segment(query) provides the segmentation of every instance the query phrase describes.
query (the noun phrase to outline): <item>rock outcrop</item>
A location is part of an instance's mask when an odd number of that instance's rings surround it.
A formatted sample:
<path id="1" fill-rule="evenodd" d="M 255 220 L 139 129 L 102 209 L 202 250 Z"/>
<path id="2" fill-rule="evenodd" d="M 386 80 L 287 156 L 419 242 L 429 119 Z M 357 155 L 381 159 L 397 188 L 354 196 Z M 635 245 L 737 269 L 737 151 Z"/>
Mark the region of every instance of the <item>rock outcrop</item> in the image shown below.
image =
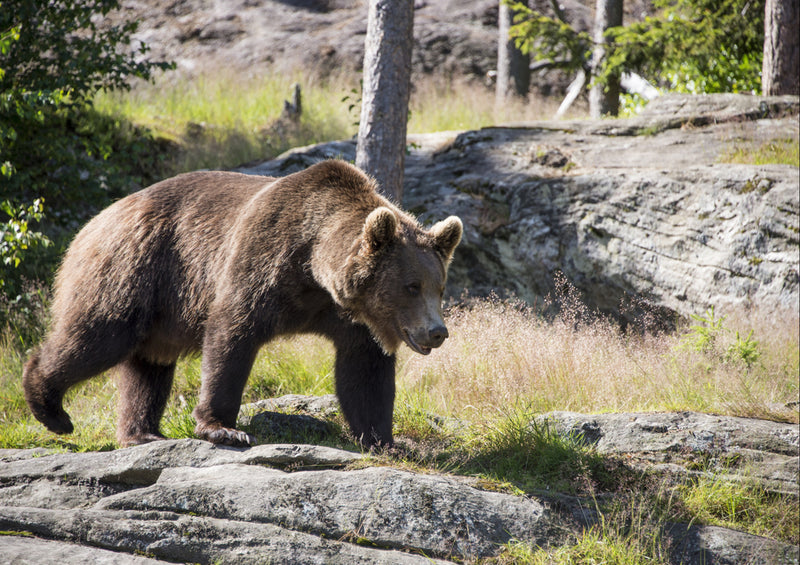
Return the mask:
<path id="1" fill-rule="evenodd" d="M 449 291 L 457 296 L 465 287 L 473 295 L 509 291 L 533 304 L 554 291 L 554 273 L 560 271 L 582 291 L 589 306 L 618 315 L 621 301 L 632 297 L 681 315 L 700 314 L 710 307 L 758 307 L 760 312 L 798 308 L 799 293 L 800 200 L 798 166 L 735 164 L 723 161 L 737 148 L 751 150 L 798 139 L 798 97 L 758 97 L 742 95 L 670 96 L 653 100 L 639 117 L 629 119 L 540 122 L 461 132 L 409 136 L 404 205 L 426 222 L 455 213 L 465 221 L 465 237 L 451 266 Z M 344 141 L 293 150 L 275 160 L 242 170 L 256 174 L 284 175 L 328 157 L 354 158 L 355 142 Z"/>
<path id="2" fill-rule="evenodd" d="M 484 490 L 471 478 L 445 474 L 416 472 L 387 466 L 388 460 L 334 448 L 308 445 L 262 445 L 247 449 L 222 448 L 195 439 L 166 441 L 101 453 L 55 453 L 44 450 L 0 450 L 0 564 L 131 563 L 360 563 L 393 564 L 469 562 L 499 554 L 501 545 L 513 539 L 555 548 L 593 522 L 587 513 L 576 519 L 574 509 L 555 493 L 550 497 L 521 496 Z M 650 472 L 674 475 L 678 481 L 691 471 L 695 455 L 722 462 L 738 455 L 746 459 L 750 479 L 796 494 L 798 473 L 798 425 L 688 413 L 592 415 L 551 412 L 531 425 L 551 425 L 558 433 L 577 434 L 601 453 L 611 454 L 637 469 L 645 461 L 651 461 Z M 797 546 L 719 527 L 664 524 L 671 541 L 671 563 L 799 563 Z M 320 401 L 294 397 L 275 405 L 302 404 L 334 409 L 328 397 Z M 261 409 L 251 404 L 242 413 L 257 414 Z"/>

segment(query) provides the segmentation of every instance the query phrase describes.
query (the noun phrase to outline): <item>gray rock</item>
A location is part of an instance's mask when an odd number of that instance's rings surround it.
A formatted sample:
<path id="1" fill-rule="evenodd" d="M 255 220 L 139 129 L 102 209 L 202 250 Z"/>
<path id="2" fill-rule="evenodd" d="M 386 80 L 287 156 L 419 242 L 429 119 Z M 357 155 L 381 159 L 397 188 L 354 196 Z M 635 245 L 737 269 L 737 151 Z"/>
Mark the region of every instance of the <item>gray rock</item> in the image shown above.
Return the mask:
<path id="1" fill-rule="evenodd" d="M 170 562 L 189 563 L 219 563 L 242 565 L 270 563 L 281 564 L 342 564 L 407 565 L 444 562 L 423 556 L 348 543 L 258 522 L 235 521 L 168 513 L 113 512 L 94 510 L 56 510 L 36 508 L 0 508 L 0 527 L 23 529 L 37 535 L 60 539 L 68 542 L 43 541 L 35 538 L 0 537 L 0 563 L 107 563 L 138 564 Z M 134 553 L 147 555 L 153 559 L 138 557 Z"/>
<path id="2" fill-rule="evenodd" d="M 389 468 L 370 468 L 344 473 L 336 471 L 307 471 L 288 474 L 277 470 L 239 465 L 225 465 L 212 468 L 178 468 L 165 471 L 154 486 L 107 497 L 96 506 L 100 509 L 182 512 L 240 521 L 279 524 L 292 530 L 314 533 L 327 538 L 362 538 L 379 547 L 408 549 L 438 556 L 484 557 L 495 554 L 498 545 L 515 538 L 547 543 L 546 534 L 553 525 L 547 521 L 545 507 L 537 501 L 504 494 L 480 491 L 446 476 L 416 474 Z"/>
<path id="3" fill-rule="evenodd" d="M 203 69 L 234 69 L 243 73 L 259 72 L 292 73 L 313 71 L 324 76 L 334 71 L 355 74 L 362 67 L 367 13 L 366 3 L 353 0 L 329 1 L 276 1 L 228 0 L 224 2 L 203 0 L 141 0 L 126 3 L 125 9 L 107 15 L 101 25 L 116 25 L 123 19 L 141 22 L 133 37 L 135 47 L 140 40 L 151 48 L 151 59 L 176 61 L 180 70 L 194 72 Z M 487 11 L 496 10 L 496 3 L 485 0 L 439 0 L 435 2 L 419 2 L 415 11 L 413 69 L 415 73 L 482 78 L 496 65 L 496 13 L 493 19 L 484 15 Z M 573 0 L 566 0 L 570 5 L 578 3 Z"/>
<path id="4" fill-rule="evenodd" d="M 248 449 L 221 448 L 198 440 L 171 440 L 103 453 L 38 453 L 4 452 L 0 475 L 0 532 L 26 532 L 36 537 L 0 536 L 0 563 L 166 562 L 283 563 L 347 563 L 404 564 L 471 560 L 496 555 L 501 544 L 516 539 L 550 548 L 563 543 L 570 532 L 579 533 L 581 522 L 563 504 L 475 489 L 467 480 L 445 475 L 416 473 L 389 467 L 351 468 L 352 463 L 367 464 L 360 454 L 312 445 L 263 445 Z M 663 472 L 687 472 L 685 465 L 695 453 L 710 461 L 737 454 L 764 479 L 796 491 L 798 426 L 738 418 L 723 418 L 694 413 L 591 415 L 551 412 L 545 419 L 563 434 L 577 431 L 603 453 L 627 454 L 626 461 L 639 461 Z M 673 525 L 667 531 L 674 563 L 797 563 L 797 547 L 721 528 Z M 269 406 L 305 406 L 322 411 L 331 408 L 331 401 L 294 397 Z M 779 455 L 789 464 L 773 466 Z"/>
<path id="5" fill-rule="evenodd" d="M 153 565 L 163 562 L 157 560 L 134 555 L 128 555 L 88 546 L 40 539 L 31 537 L 21 537 L 9 535 L 3 535 L 0 539 L 0 562 L 18 565 L 56 565 L 73 564 L 114 565 Z"/>
<path id="6" fill-rule="evenodd" d="M 787 544 L 737 531 L 713 526 L 698 526 L 674 525 L 666 533 L 673 541 L 673 550 L 670 556 L 670 562 L 676 564 L 698 563 L 720 565 L 739 565 L 745 563 L 751 565 L 796 565 L 800 557 L 800 550 L 796 545 Z"/>
<path id="7" fill-rule="evenodd" d="M 537 417 L 532 425 L 549 425 L 557 432 L 594 446 L 599 453 L 618 454 L 632 454 L 642 461 L 642 468 L 674 474 L 693 474 L 712 473 L 716 476 L 729 475 L 730 480 L 737 480 L 738 469 L 747 469 L 748 480 L 757 480 L 773 491 L 797 496 L 800 473 L 800 425 L 753 419 L 712 415 L 691 412 L 671 413 L 637 413 L 588 415 L 570 412 L 553 412 Z M 688 473 L 686 464 L 700 462 L 703 468 L 700 472 Z"/>

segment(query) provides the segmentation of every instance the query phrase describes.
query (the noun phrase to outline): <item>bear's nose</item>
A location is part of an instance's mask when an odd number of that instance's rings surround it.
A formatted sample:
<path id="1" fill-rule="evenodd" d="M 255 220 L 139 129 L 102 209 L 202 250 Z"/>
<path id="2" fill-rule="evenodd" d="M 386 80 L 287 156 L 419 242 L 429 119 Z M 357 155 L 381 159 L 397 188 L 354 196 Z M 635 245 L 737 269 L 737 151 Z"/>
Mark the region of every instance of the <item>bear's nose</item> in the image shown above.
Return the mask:
<path id="1" fill-rule="evenodd" d="M 448 331 L 446 327 L 442 325 L 438 325 L 440 326 L 436 326 L 429 331 L 429 341 L 432 347 L 437 347 L 441 346 L 445 339 L 449 337 Z"/>

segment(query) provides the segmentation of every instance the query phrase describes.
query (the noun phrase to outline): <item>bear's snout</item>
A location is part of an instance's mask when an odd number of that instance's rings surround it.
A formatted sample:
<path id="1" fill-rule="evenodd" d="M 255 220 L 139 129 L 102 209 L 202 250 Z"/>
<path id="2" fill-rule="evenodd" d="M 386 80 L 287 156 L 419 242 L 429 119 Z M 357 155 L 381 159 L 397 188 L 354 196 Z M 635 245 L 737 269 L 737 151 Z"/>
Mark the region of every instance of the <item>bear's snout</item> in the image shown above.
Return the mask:
<path id="1" fill-rule="evenodd" d="M 416 330 L 418 331 L 405 330 L 404 335 L 406 343 L 415 351 L 424 355 L 429 355 L 433 348 L 439 348 L 449 336 L 447 328 L 442 324 L 437 324 L 428 329 L 423 327 Z"/>
<path id="2" fill-rule="evenodd" d="M 428 345 L 433 348 L 437 348 L 441 346 L 445 340 L 449 337 L 448 329 L 443 325 L 438 325 L 429 330 L 429 336 Z"/>

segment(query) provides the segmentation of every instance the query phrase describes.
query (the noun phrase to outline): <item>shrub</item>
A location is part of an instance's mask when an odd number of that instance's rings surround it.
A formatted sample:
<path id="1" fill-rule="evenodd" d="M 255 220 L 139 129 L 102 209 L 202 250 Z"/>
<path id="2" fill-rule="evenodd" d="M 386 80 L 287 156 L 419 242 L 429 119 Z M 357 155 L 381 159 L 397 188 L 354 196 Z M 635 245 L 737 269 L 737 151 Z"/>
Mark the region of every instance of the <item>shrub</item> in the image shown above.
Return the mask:
<path id="1" fill-rule="evenodd" d="M 154 70 L 170 68 L 168 63 L 152 63 L 142 59 L 148 48 L 142 44 L 134 53 L 122 53 L 130 44 L 137 22 L 101 28 L 95 23 L 112 10 L 119 8 L 119 0 L 5 0 L 0 11 L 0 170 L 0 191 L 5 199 L 0 215 L 4 243 L 0 255 L 4 267 L 2 292 L 9 297 L 20 297 L 23 278 L 45 278 L 51 271 L 58 250 L 42 253 L 49 238 L 29 230 L 29 222 L 44 218 L 43 200 L 48 208 L 46 232 L 52 239 L 61 242 L 95 211 L 128 189 L 128 180 L 116 175 L 105 165 L 114 150 L 113 137 L 92 116 L 88 103 L 96 90 L 128 88 L 128 77 L 150 78 Z M 7 312 L 0 312 L 0 325 L 7 316 Z"/>

